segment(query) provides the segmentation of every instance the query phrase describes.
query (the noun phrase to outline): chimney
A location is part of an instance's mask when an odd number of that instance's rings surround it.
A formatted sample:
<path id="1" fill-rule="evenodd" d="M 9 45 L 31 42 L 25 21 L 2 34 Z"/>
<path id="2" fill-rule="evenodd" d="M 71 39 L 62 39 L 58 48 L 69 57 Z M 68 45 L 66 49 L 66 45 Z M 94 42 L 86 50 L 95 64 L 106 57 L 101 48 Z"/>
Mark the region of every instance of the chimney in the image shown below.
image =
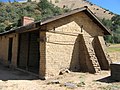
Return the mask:
<path id="1" fill-rule="evenodd" d="M 27 25 L 33 22 L 34 22 L 34 18 L 24 16 L 23 18 L 22 16 L 22 21 L 21 22 L 23 26 Z"/>

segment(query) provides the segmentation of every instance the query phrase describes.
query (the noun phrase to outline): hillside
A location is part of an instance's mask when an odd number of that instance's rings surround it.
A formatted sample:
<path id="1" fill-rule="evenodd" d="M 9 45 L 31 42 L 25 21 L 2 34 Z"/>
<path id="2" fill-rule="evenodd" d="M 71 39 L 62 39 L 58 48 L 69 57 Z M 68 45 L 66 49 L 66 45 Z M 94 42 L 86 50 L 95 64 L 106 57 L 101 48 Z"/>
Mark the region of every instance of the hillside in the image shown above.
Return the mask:
<path id="1" fill-rule="evenodd" d="M 110 18 L 114 16 L 114 14 L 108 10 L 105 9 L 94 4 L 93 4 L 90 2 L 86 0 L 48 0 L 57 6 L 63 8 L 69 8 L 73 10 L 73 9 L 78 8 L 85 6 L 87 6 L 93 11 L 95 15 L 101 19 L 105 18 L 106 19 L 112 19 Z"/>
<path id="2" fill-rule="evenodd" d="M 33 2 L 18 3 L 20 2 L 6 3 L 0 2 L 0 32 L 1 32 L 15 28 L 19 26 L 21 26 L 20 22 L 21 24 L 20 19 L 24 16 L 26 16 L 31 17 L 35 19 L 35 21 L 44 19 L 45 18 L 51 17 L 56 15 L 61 14 L 65 12 L 66 12 L 67 9 L 62 9 L 56 6 L 55 6 L 47 1 L 44 0 L 39 3 Z"/>

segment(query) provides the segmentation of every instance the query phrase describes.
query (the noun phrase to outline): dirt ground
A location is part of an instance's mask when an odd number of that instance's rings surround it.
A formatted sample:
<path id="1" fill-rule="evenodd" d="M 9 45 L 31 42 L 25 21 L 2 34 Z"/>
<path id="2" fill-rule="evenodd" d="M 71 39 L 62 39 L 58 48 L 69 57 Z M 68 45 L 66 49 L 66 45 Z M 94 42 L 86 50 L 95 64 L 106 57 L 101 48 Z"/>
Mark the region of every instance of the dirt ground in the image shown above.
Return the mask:
<path id="1" fill-rule="evenodd" d="M 120 90 L 120 82 L 113 81 L 109 76 L 110 76 L 110 72 L 108 71 L 102 71 L 98 74 L 81 73 L 75 72 L 66 73 L 66 74 L 51 78 L 47 80 L 41 80 L 36 77 L 31 75 L 27 73 L 24 73 L 20 71 L 16 70 L 11 70 L 10 68 L 0 65 L 0 90 Z M 68 83 L 73 85 L 68 86 L 64 83 Z"/>

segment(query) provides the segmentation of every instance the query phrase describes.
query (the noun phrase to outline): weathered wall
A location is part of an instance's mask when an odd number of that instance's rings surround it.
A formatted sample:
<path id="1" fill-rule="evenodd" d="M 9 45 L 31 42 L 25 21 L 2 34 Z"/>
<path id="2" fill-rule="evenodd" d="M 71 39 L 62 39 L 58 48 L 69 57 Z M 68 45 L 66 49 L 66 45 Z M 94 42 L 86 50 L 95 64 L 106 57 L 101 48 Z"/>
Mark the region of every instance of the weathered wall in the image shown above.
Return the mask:
<path id="1" fill-rule="evenodd" d="M 8 55 L 8 38 L 5 37 L 7 36 L 2 36 L 1 40 L 2 38 L 1 43 L 0 47 L 1 45 L 0 50 L 0 59 L 2 63 L 7 64 L 7 61 L 8 57 L 7 59 Z"/>
<path id="2" fill-rule="evenodd" d="M 108 70 L 109 69 L 109 65 L 111 61 L 110 62 L 110 58 L 106 51 L 106 47 L 104 39 L 102 36 L 97 36 L 99 37 L 95 37 L 93 41 L 93 44 L 96 55 L 100 64 L 102 70 Z"/>
<path id="3" fill-rule="evenodd" d="M 94 48 L 93 47 L 92 42 L 94 38 L 95 37 L 87 36 L 82 36 L 81 34 L 80 41 L 80 59 L 81 71 L 85 71 L 83 72 L 87 71 L 91 73 L 97 73 L 101 70 L 100 67 L 98 60 L 95 54 Z"/>
<path id="4" fill-rule="evenodd" d="M 61 35 L 57 34 L 54 34 L 47 32 L 47 35 L 51 35 L 50 36 L 46 44 L 46 66 L 47 74 L 52 75 L 50 76 L 54 75 L 58 75 L 60 71 L 61 70 L 67 68 L 69 68 L 71 61 L 71 60 L 75 62 L 73 63 L 76 64 L 76 69 L 79 69 L 79 65 L 76 63 L 80 63 L 78 62 L 79 60 L 78 61 L 79 57 L 79 51 L 78 47 L 79 49 L 78 43 L 80 42 L 78 42 L 75 44 L 77 37 L 77 35 L 75 36 L 64 35 L 60 34 Z M 75 45 L 77 47 L 74 47 L 74 43 Z"/>
<path id="5" fill-rule="evenodd" d="M 40 55 L 39 68 L 39 76 L 41 79 L 45 79 L 46 73 L 46 44 L 45 40 L 46 36 L 46 32 L 44 31 L 45 32 L 41 31 L 43 32 L 39 31 L 41 32 L 39 34 L 40 38 L 39 42 L 40 40 L 39 45 Z"/>
<path id="6" fill-rule="evenodd" d="M 47 76 L 49 76 L 58 75 L 61 69 L 70 68 L 71 62 L 75 64 L 72 65 L 72 69 L 73 67 L 75 71 L 79 71 L 80 69 L 79 58 L 80 60 L 80 50 L 79 52 L 80 44 L 80 40 L 78 35 L 83 34 L 83 36 L 87 36 L 92 37 L 100 35 L 103 35 L 102 31 L 87 15 L 82 12 L 64 18 L 50 23 L 46 25 L 48 32 L 46 32 L 46 65 L 46 72 Z M 83 30 L 81 30 L 81 26 L 83 25 Z"/>
<path id="7" fill-rule="evenodd" d="M 17 58 L 18 44 L 18 34 L 16 34 L 12 33 L 14 34 L 9 34 L 2 36 L 1 35 L 0 44 L 0 62 L 6 65 L 10 64 L 8 62 L 8 52 L 9 42 L 9 38 L 13 38 L 13 42 L 12 46 L 13 44 L 12 49 L 12 60 L 11 64 L 16 67 L 17 65 Z"/>
<path id="8" fill-rule="evenodd" d="M 12 65 L 16 67 L 17 67 L 17 63 L 18 51 L 18 39 L 19 35 L 17 34 L 13 34 L 13 42 L 12 55 Z"/>

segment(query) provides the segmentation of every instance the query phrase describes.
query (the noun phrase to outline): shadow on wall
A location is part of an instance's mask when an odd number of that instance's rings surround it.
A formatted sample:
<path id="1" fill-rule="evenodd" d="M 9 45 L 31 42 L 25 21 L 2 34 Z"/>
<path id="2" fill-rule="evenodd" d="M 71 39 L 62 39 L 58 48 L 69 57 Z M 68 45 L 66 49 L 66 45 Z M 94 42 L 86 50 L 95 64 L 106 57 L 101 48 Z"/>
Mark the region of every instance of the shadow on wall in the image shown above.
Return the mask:
<path id="1" fill-rule="evenodd" d="M 78 36 L 74 45 L 73 54 L 72 52 L 72 57 L 70 65 L 70 70 L 76 72 L 80 72 L 78 71 L 85 72 L 95 73 L 95 72 L 94 68 L 90 59 L 90 57 L 88 53 L 87 46 L 86 48 L 85 42 L 83 36 L 84 35 L 78 35 Z"/>
<path id="2" fill-rule="evenodd" d="M 73 71 L 79 72 L 80 70 L 80 60 L 79 62 L 80 57 L 79 52 L 80 54 L 79 48 L 80 50 L 80 35 L 78 35 L 78 37 L 76 39 L 73 49 L 72 56 L 70 64 L 70 70 Z"/>
<path id="3" fill-rule="evenodd" d="M 99 42 L 101 41 L 97 38 L 99 37 L 94 37 L 92 44 L 96 55 L 101 68 L 101 70 L 109 70 L 109 65 L 108 58 L 109 57 L 105 56 L 105 50 L 104 52 L 101 44 L 103 44 Z"/>

